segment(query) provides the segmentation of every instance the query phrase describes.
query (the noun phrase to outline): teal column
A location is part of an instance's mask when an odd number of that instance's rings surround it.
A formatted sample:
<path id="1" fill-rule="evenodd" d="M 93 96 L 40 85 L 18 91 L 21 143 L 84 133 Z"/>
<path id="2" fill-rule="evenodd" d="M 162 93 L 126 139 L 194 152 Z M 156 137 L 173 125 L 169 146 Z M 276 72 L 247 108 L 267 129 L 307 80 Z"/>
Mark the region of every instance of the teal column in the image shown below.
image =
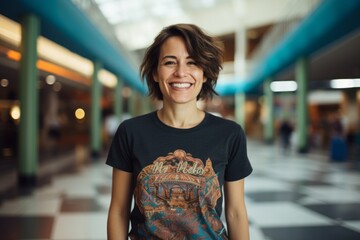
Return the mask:
<path id="1" fill-rule="evenodd" d="M 245 129 L 245 103 L 246 97 L 244 93 L 239 93 L 235 95 L 235 121 L 239 124 Z"/>
<path id="2" fill-rule="evenodd" d="M 307 87 L 308 81 L 308 60 L 302 57 L 297 60 L 295 68 L 295 76 L 298 86 L 297 92 L 296 123 L 296 131 L 298 139 L 297 140 L 297 148 L 300 153 L 306 153 L 308 150 L 308 116 L 307 101 L 308 85 Z"/>
<path id="3" fill-rule="evenodd" d="M 37 40 L 40 30 L 40 20 L 34 15 L 24 15 L 21 21 L 21 25 L 22 29 L 21 34 L 21 52 L 22 56 L 20 62 L 20 79 L 19 94 L 21 114 L 19 129 L 19 154 L 18 177 L 18 184 L 22 187 L 32 187 L 36 186 L 38 166 L 38 107 L 38 72 L 36 64 L 37 60 Z"/>
<path id="4" fill-rule="evenodd" d="M 101 97 L 102 89 L 100 81 L 99 83 L 98 74 L 99 70 L 102 68 L 101 63 L 97 62 L 94 62 L 94 67 L 92 79 L 91 94 L 91 101 L 92 99 L 91 106 L 91 153 L 92 157 L 96 158 L 100 157 L 102 140 L 101 135 L 102 137 L 101 130 Z"/>
<path id="5" fill-rule="evenodd" d="M 114 103 L 114 113 L 116 117 L 120 120 L 123 114 L 123 98 L 122 94 L 123 84 L 123 80 L 122 82 L 119 76 L 117 79 L 117 84 L 115 87 L 114 92 L 115 90 Z"/>
<path id="6" fill-rule="evenodd" d="M 270 87 L 272 81 L 271 77 L 264 82 L 264 104 L 266 115 L 264 121 L 265 119 L 264 134 L 264 139 L 266 143 L 271 143 L 273 142 L 275 137 L 274 134 L 275 133 L 274 128 L 274 94 Z"/>

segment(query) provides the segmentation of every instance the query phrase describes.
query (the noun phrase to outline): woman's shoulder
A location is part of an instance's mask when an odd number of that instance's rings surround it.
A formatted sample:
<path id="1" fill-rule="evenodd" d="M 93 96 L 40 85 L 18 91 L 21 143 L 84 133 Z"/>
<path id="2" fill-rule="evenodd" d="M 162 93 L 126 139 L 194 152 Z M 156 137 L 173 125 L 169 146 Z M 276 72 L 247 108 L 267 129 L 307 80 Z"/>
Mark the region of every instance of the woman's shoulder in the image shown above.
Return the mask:
<path id="1" fill-rule="evenodd" d="M 243 128 L 238 123 L 231 119 L 225 118 L 220 115 L 208 112 L 207 115 L 208 113 L 209 118 L 209 122 L 218 126 L 229 127 L 230 129 L 234 129 Z"/>
<path id="2" fill-rule="evenodd" d="M 154 112 L 150 112 L 145 114 L 133 117 L 128 118 L 121 123 L 121 125 L 126 127 L 130 127 L 135 126 L 133 127 L 138 127 L 146 125 L 150 122 L 151 122 L 152 118 L 153 118 Z"/>
<path id="3" fill-rule="evenodd" d="M 129 118 L 123 120 L 120 124 L 117 131 L 117 134 L 123 135 L 124 134 L 129 136 L 136 135 L 146 132 L 150 129 L 152 128 L 152 119 L 152 113 L 148 113 L 146 114 L 134 117 L 127 117 Z"/>

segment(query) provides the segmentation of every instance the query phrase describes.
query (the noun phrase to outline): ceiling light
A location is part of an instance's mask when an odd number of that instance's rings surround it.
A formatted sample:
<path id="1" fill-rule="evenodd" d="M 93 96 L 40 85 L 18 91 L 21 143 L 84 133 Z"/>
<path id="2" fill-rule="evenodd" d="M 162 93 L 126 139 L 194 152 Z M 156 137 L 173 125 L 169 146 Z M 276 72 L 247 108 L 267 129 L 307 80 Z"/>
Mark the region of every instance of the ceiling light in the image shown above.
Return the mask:
<path id="1" fill-rule="evenodd" d="M 334 79 L 330 81 L 330 87 L 334 89 L 338 89 L 355 88 L 360 87 L 360 79 Z"/>
<path id="2" fill-rule="evenodd" d="M 315 91 L 309 92 L 308 97 L 308 103 L 313 104 L 336 104 L 340 103 L 342 98 L 342 94 L 340 90 L 327 90 L 329 91 L 321 90 L 317 90 L 319 91 Z"/>
<path id="3" fill-rule="evenodd" d="M 270 87 L 273 92 L 293 92 L 297 90 L 297 83 L 294 81 L 273 81 L 272 83 L 271 81 Z"/>

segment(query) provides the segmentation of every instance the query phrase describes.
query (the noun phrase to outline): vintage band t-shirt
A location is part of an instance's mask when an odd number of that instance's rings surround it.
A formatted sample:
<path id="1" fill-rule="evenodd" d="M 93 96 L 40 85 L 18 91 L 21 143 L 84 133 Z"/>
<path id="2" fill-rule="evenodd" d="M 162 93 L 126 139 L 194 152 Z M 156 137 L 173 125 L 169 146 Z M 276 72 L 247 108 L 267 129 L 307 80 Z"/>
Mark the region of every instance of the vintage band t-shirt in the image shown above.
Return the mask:
<path id="1" fill-rule="evenodd" d="M 129 235 L 131 239 L 227 239 L 227 234 L 224 225 L 220 219 L 223 199 L 222 188 L 224 181 L 235 181 L 246 177 L 253 171 L 247 156 L 245 135 L 241 127 L 234 122 L 206 113 L 202 122 L 193 128 L 181 129 L 170 127 L 161 122 L 156 113 L 156 111 L 148 114 L 127 120 L 121 123 L 114 137 L 106 163 L 113 167 L 133 174 L 134 208 L 131 213 L 131 230 Z"/>

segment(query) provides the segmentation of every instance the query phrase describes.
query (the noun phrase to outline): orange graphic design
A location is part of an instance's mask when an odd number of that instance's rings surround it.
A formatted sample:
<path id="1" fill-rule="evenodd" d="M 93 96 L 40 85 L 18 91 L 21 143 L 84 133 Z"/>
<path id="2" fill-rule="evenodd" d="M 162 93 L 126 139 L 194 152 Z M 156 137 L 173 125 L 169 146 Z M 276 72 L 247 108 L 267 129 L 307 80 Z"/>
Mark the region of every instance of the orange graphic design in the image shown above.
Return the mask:
<path id="1" fill-rule="evenodd" d="M 164 157 L 159 157 L 150 165 L 146 167 L 140 172 L 134 194 L 136 203 L 142 213 L 145 217 L 145 224 L 138 226 L 139 232 L 141 239 L 218 239 L 227 239 L 226 232 L 220 218 L 216 213 L 215 208 L 217 201 L 221 196 L 221 188 L 216 174 L 213 169 L 211 160 L 207 158 L 205 167 L 201 159 L 195 158 L 189 154 L 182 150 L 177 150 Z M 133 236 L 132 239 L 138 239 Z"/>

